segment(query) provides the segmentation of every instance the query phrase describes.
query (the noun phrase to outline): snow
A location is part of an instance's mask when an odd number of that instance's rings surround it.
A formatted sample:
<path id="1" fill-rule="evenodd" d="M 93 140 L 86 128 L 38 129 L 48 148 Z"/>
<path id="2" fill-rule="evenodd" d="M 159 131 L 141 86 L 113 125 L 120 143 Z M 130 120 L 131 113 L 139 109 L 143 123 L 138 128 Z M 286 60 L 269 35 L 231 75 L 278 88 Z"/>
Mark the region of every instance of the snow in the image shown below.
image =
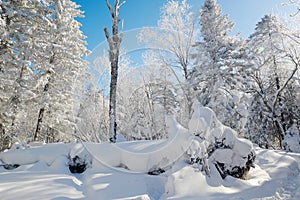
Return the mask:
<path id="1" fill-rule="evenodd" d="M 192 138 L 187 129 L 185 129 L 177 123 L 173 117 L 169 116 L 166 120 L 168 129 L 170 135 L 168 140 L 152 141 L 148 141 L 122 142 L 114 144 L 104 143 L 101 145 L 96 144 L 94 145 L 86 146 L 86 148 L 95 159 L 103 164 L 107 166 L 117 167 L 121 166 L 132 171 L 141 173 L 145 173 L 155 169 L 167 167 L 174 162 L 183 155 L 188 148 L 193 137 Z M 101 154 L 97 152 L 106 152 Z"/>
<path id="2" fill-rule="evenodd" d="M 257 158 L 254 167 L 249 171 L 248 180 L 241 180 L 228 176 L 223 180 L 210 161 L 211 173 L 209 177 L 182 160 L 178 161 L 164 173 L 158 176 L 151 176 L 144 172 L 125 169 L 120 166 L 116 167 L 122 161 L 129 165 L 134 162 L 139 170 L 149 168 L 149 163 L 158 161 L 153 154 L 149 154 L 147 152 L 164 147 L 166 141 L 141 141 L 139 142 L 125 142 L 118 145 L 105 143 L 101 144 L 86 143 L 82 144 L 50 144 L 31 147 L 27 149 L 17 149 L 0 153 L 0 159 L 5 163 L 18 163 L 23 165 L 13 170 L 6 170 L 0 167 L 0 189 L 1 199 L 7 200 L 14 199 L 82 199 L 132 199 L 146 200 L 161 199 L 296 199 L 300 199 L 300 185 L 299 168 L 300 154 L 261 149 L 256 147 Z M 87 169 L 83 174 L 70 174 L 67 165 L 68 161 L 67 156 L 84 146 L 92 150 L 93 160 L 92 167 Z M 106 165 L 96 160 L 95 153 L 112 156 L 118 155 L 115 149 L 127 149 L 131 153 L 112 157 L 106 161 Z M 223 157 L 224 161 L 231 159 L 232 150 L 226 149 L 226 154 L 215 152 L 215 156 Z M 136 149 L 137 154 L 131 154 Z M 144 158 L 140 157 L 140 151 Z M 107 164 L 116 164 L 111 166 Z M 80 150 L 79 153 L 85 152 Z"/>
<path id="3" fill-rule="evenodd" d="M 300 153 L 300 136 L 299 131 L 296 125 L 294 123 L 288 130 L 283 141 L 282 142 L 282 146 L 283 144 L 284 148 L 292 152 L 296 152 Z"/>
<path id="4" fill-rule="evenodd" d="M 168 139 L 153 141 L 124 141 L 116 143 L 74 143 L 66 144 L 62 143 L 50 144 L 35 143 L 27 145 L 17 144 L 13 149 L 0 153 L 0 164 L 20 164 L 17 168 L 9 170 L 0 167 L 0 192 L 1 200 L 29 199 L 33 200 L 46 199 L 62 200 L 67 199 L 83 199 L 96 200 L 100 199 L 131 200 L 150 200 L 181 199 L 185 200 L 212 199 L 260 199 L 295 200 L 300 199 L 300 154 L 262 149 L 253 146 L 251 142 L 236 137 L 236 133 L 231 129 L 222 125 L 215 117 L 214 113 L 207 109 L 195 107 L 193 121 L 188 125 L 193 128 L 190 132 L 177 123 L 174 117 L 170 116 L 166 119 L 169 135 Z M 193 135 L 200 130 L 204 131 L 199 134 L 209 140 L 213 137 L 222 138 L 231 148 L 220 148 L 215 150 L 206 162 L 210 169 L 209 175 L 199 169 L 196 162 L 192 165 L 187 162 L 186 156 L 189 151 L 199 154 L 203 153 L 202 149 L 206 149 L 209 142 Z M 246 181 L 229 176 L 223 179 L 215 165 L 216 160 L 227 165 L 243 165 L 245 161 L 243 157 L 254 149 L 256 154 L 255 168 L 251 168 Z M 88 165 L 85 172 L 81 174 L 72 174 L 69 169 L 70 159 L 76 156 L 83 158 Z M 163 169 L 165 172 L 158 175 L 149 175 L 148 171 Z"/>
<path id="5" fill-rule="evenodd" d="M 253 147 L 252 143 L 248 140 L 242 139 L 244 138 L 239 138 L 239 139 L 235 141 L 235 143 L 233 147 L 233 150 L 239 154 L 241 156 L 247 155 L 251 150 Z"/>
<path id="6" fill-rule="evenodd" d="M 249 170 L 250 166 L 252 166 L 253 158 L 255 158 L 255 154 L 253 151 L 253 145 L 249 140 L 238 138 L 238 134 L 231 128 L 223 125 L 216 117 L 215 113 L 209 108 L 205 107 L 201 107 L 197 101 L 195 101 L 192 107 L 193 114 L 191 119 L 189 122 L 189 129 L 190 133 L 195 135 L 189 149 L 188 149 L 187 153 L 190 158 L 190 162 L 194 164 L 198 163 L 198 168 L 206 172 L 209 176 L 211 167 L 207 162 L 212 162 L 212 166 L 218 165 L 217 170 L 221 173 L 223 178 L 229 174 L 236 177 L 243 177 Z"/>
<path id="7" fill-rule="evenodd" d="M 299 164 L 299 154 L 292 154 L 284 152 L 267 150 L 256 148 L 257 159 L 255 168 L 251 168 L 249 173 L 248 180 L 241 180 L 229 176 L 222 180 L 211 165 L 212 172 L 210 177 L 205 176 L 204 174 L 200 173 L 191 166 L 187 166 L 174 172 L 170 175 L 166 184 L 166 192 L 164 198 L 171 199 L 251 199 L 291 199 L 295 200 L 300 198 L 300 189 Z"/>

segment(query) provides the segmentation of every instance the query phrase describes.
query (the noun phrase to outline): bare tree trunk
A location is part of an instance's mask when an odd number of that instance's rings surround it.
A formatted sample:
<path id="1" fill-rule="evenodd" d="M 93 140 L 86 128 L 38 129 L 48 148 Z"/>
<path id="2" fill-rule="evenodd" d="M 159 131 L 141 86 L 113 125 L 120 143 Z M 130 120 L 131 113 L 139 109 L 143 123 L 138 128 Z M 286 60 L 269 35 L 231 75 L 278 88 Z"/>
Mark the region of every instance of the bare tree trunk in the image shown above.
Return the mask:
<path id="1" fill-rule="evenodd" d="M 106 3 L 111 15 L 112 19 L 112 38 L 110 35 L 107 28 L 105 27 L 104 29 L 105 35 L 109 44 L 109 55 L 111 66 L 111 76 L 110 89 L 109 110 L 109 133 L 110 141 L 114 143 L 116 142 L 116 131 L 117 127 L 116 118 L 116 102 L 117 88 L 118 70 L 119 52 L 120 48 L 120 44 L 122 40 L 122 31 L 119 35 L 119 8 L 126 2 L 119 3 L 119 0 L 115 0 L 115 4 L 113 9 L 109 3 L 108 0 L 106 0 Z"/>

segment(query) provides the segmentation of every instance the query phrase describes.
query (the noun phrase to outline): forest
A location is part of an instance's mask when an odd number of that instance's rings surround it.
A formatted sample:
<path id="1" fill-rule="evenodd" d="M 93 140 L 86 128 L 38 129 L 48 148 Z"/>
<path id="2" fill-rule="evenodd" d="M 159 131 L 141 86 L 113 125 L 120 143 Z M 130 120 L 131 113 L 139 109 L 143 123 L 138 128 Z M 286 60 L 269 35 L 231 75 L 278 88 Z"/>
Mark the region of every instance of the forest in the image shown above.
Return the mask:
<path id="1" fill-rule="evenodd" d="M 0 0 L 0 179 L 0 192 L 8 199 L 19 199 L 18 193 L 11 193 L 5 188 L 24 187 L 19 179 L 24 175 L 24 180 L 38 181 L 44 189 L 50 187 L 49 191 L 60 192 L 59 187 L 75 188 L 77 193 L 67 193 L 61 198 L 73 195 L 78 199 L 104 199 L 220 199 L 216 196 L 221 193 L 230 199 L 238 199 L 235 195 L 240 193 L 242 199 L 298 199 L 300 193 L 299 168 L 300 154 L 300 25 L 300 1 L 288 0 L 282 6 L 291 8 L 292 12 L 284 15 L 266 13 L 257 23 L 253 32 L 246 38 L 232 32 L 235 24 L 223 10 L 216 0 L 204 0 L 200 10 L 196 12 L 187 0 L 167 0 L 160 9 L 160 18 L 157 22 L 157 27 L 145 27 L 131 31 L 122 31 L 126 20 L 121 18 L 122 9 L 126 2 L 117 0 L 105 1 L 111 21 L 103 30 L 106 40 L 94 51 L 88 50 L 86 39 L 79 19 L 85 16 L 79 5 L 71 0 Z M 50 184 L 39 178 L 50 175 L 58 177 Z M 54 194 L 40 193 L 41 199 L 54 199 Z M 36 189 L 32 188 L 22 192 L 30 196 Z M 5 183 L 5 180 L 15 180 L 16 185 Z M 128 182 L 133 176 L 138 183 Z M 112 177 L 107 182 L 102 177 Z M 121 184 L 125 184 L 123 189 L 117 189 Z M 9 174 L 2 170 L 13 170 Z M 72 183 L 66 183 L 60 179 L 68 180 Z M 73 174 L 84 173 L 83 177 Z M 70 171 L 65 171 L 67 165 Z"/>
<path id="2" fill-rule="evenodd" d="M 151 46 L 150 50 L 145 51 L 141 55 L 143 62 L 140 66 L 133 66 L 129 56 L 126 56 L 126 49 L 121 49 L 122 54 L 119 58 L 119 73 L 121 77 L 117 86 L 116 103 L 116 134 L 121 134 L 128 140 L 154 140 L 168 137 L 166 130 L 165 116 L 173 114 L 180 124 L 186 127 L 192 115 L 192 103 L 198 101 L 202 106 L 211 108 L 222 123 L 234 129 L 238 134 L 265 148 L 299 151 L 300 101 L 299 72 L 299 43 L 298 14 L 294 13 L 286 19 L 267 13 L 257 24 L 254 32 L 246 40 L 238 35 L 229 35 L 235 23 L 228 20 L 228 15 L 222 13 L 221 7 L 213 0 L 205 1 L 200 13 L 191 12 L 191 6 L 185 1 L 168 1 L 161 9 L 161 15 L 156 29 L 144 28 L 139 31 L 137 40 L 142 44 Z M 103 142 L 109 140 L 109 71 L 106 66 L 110 66 L 110 61 L 108 51 L 95 60 L 96 72 L 89 70 L 90 66 L 85 58 L 90 52 L 86 49 L 85 35 L 80 31 L 81 24 L 76 20 L 83 15 L 77 4 L 69 0 L 53 1 L 24 0 L 20 1 L 1 1 L 1 23 L 0 124 L 0 149 L 10 148 L 15 142 L 26 143 L 36 141 L 51 142 L 70 142 L 76 140 L 91 142 Z M 297 7 L 297 2 L 291 2 L 290 6 Z"/>

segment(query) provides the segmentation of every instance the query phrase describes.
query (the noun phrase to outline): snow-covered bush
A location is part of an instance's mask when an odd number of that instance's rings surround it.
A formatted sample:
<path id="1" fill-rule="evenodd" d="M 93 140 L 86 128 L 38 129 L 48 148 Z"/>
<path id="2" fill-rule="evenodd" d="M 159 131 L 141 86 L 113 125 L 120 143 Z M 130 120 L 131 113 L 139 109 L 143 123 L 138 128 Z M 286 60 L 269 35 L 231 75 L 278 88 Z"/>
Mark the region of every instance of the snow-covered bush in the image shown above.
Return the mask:
<path id="1" fill-rule="evenodd" d="M 282 142 L 282 147 L 286 150 L 288 151 L 300 153 L 300 140 L 299 129 L 298 129 L 296 124 L 293 124 L 287 131 Z"/>
<path id="2" fill-rule="evenodd" d="M 82 143 L 78 143 L 71 149 L 68 158 L 69 156 L 69 164 L 68 162 L 69 169 L 71 173 L 82 173 L 88 168 L 92 166 L 92 157 L 90 154 L 83 145 Z"/>
<path id="3" fill-rule="evenodd" d="M 87 166 L 86 160 L 83 159 L 76 155 L 74 158 L 70 158 L 69 167 L 70 172 L 73 173 L 82 173 L 86 170 Z"/>
<path id="4" fill-rule="evenodd" d="M 209 163 L 212 163 L 217 169 L 222 177 L 223 179 L 228 175 L 238 178 L 242 178 L 245 179 L 247 174 L 255 159 L 255 154 L 252 143 L 249 140 L 238 138 L 237 133 L 232 129 L 221 124 L 211 109 L 199 106 L 199 103 L 194 103 L 193 108 L 193 114 L 189 124 L 189 131 L 195 135 L 195 137 L 187 153 L 190 159 L 190 163 L 198 166 L 201 170 L 206 172 L 209 176 L 210 171 L 210 167 Z"/>

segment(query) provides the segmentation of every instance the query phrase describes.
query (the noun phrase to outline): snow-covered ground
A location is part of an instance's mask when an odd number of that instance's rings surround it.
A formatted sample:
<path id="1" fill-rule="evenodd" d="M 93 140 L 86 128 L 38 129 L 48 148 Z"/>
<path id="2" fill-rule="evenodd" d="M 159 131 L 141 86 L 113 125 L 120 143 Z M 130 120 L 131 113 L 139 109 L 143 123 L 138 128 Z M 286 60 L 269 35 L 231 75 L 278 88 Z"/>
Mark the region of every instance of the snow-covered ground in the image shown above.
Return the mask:
<path id="1" fill-rule="evenodd" d="M 267 150 L 256 148 L 257 157 L 254 168 L 250 170 L 248 180 L 241 180 L 228 176 L 223 180 L 216 170 L 212 170 L 210 178 L 182 160 L 175 162 L 166 172 L 156 176 L 142 172 L 146 163 L 145 158 L 149 159 L 149 152 L 162 146 L 165 141 L 142 141 L 140 142 L 126 142 L 115 145 L 109 144 L 52 144 L 33 147 L 26 149 L 18 149 L 5 152 L 0 154 L 0 159 L 6 163 L 17 163 L 22 165 L 10 171 L 0 167 L 0 199 L 6 200 L 27 199 L 53 199 L 57 200 L 68 199 L 137 199 L 231 199 L 300 199 L 300 185 L 299 168 L 300 154 Z M 102 158 L 91 156 L 92 164 L 83 174 L 71 174 L 68 168 L 68 155 L 75 153 L 83 154 L 87 152 L 85 148 L 93 155 L 99 154 L 112 156 L 109 161 Z M 131 170 L 117 162 L 128 157 L 127 163 L 137 164 L 139 171 Z M 115 149 L 128 153 L 124 156 L 115 154 Z M 134 150 L 135 154 L 131 154 L 133 160 L 129 161 L 129 153 Z"/>
<path id="2" fill-rule="evenodd" d="M 0 200 L 37 199 L 50 199 L 54 200 L 73 199 L 103 200 L 118 199 L 152 200 L 165 199 L 248 199 L 285 199 L 300 200 L 300 171 L 299 166 L 300 154 L 261 149 L 257 147 L 254 149 L 256 154 L 255 168 L 250 169 L 247 180 L 242 180 L 228 176 L 223 180 L 217 169 L 217 161 L 233 166 L 240 166 L 247 160 L 247 156 L 253 147 L 250 142 L 236 137 L 236 133 L 231 129 L 222 125 L 215 117 L 214 113 L 208 108 L 199 108 L 193 115 L 188 130 L 179 125 L 173 117 L 167 118 L 167 123 L 169 138 L 164 140 L 150 141 L 120 142 L 115 144 L 107 143 L 98 144 L 92 143 L 48 144 L 40 144 L 34 143 L 27 146 L 16 145 L 10 150 L 0 153 Z M 207 171 L 200 171 L 201 162 L 196 162 L 192 165 L 188 162 L 191 156 L 202 156 L 201 152 L 205 147 L 207 142 L 222 141 L 208 159 L 204 160 Z M 87 168 L 82 174 L 74 174 L 70 172 L 69 165 L 78 162 L 80 164 L 84 163 Z M 19 167 L 7 170 L 5 164 L 18 164 Z M 77 157 L 81 159 L 72 159 Z"/>

